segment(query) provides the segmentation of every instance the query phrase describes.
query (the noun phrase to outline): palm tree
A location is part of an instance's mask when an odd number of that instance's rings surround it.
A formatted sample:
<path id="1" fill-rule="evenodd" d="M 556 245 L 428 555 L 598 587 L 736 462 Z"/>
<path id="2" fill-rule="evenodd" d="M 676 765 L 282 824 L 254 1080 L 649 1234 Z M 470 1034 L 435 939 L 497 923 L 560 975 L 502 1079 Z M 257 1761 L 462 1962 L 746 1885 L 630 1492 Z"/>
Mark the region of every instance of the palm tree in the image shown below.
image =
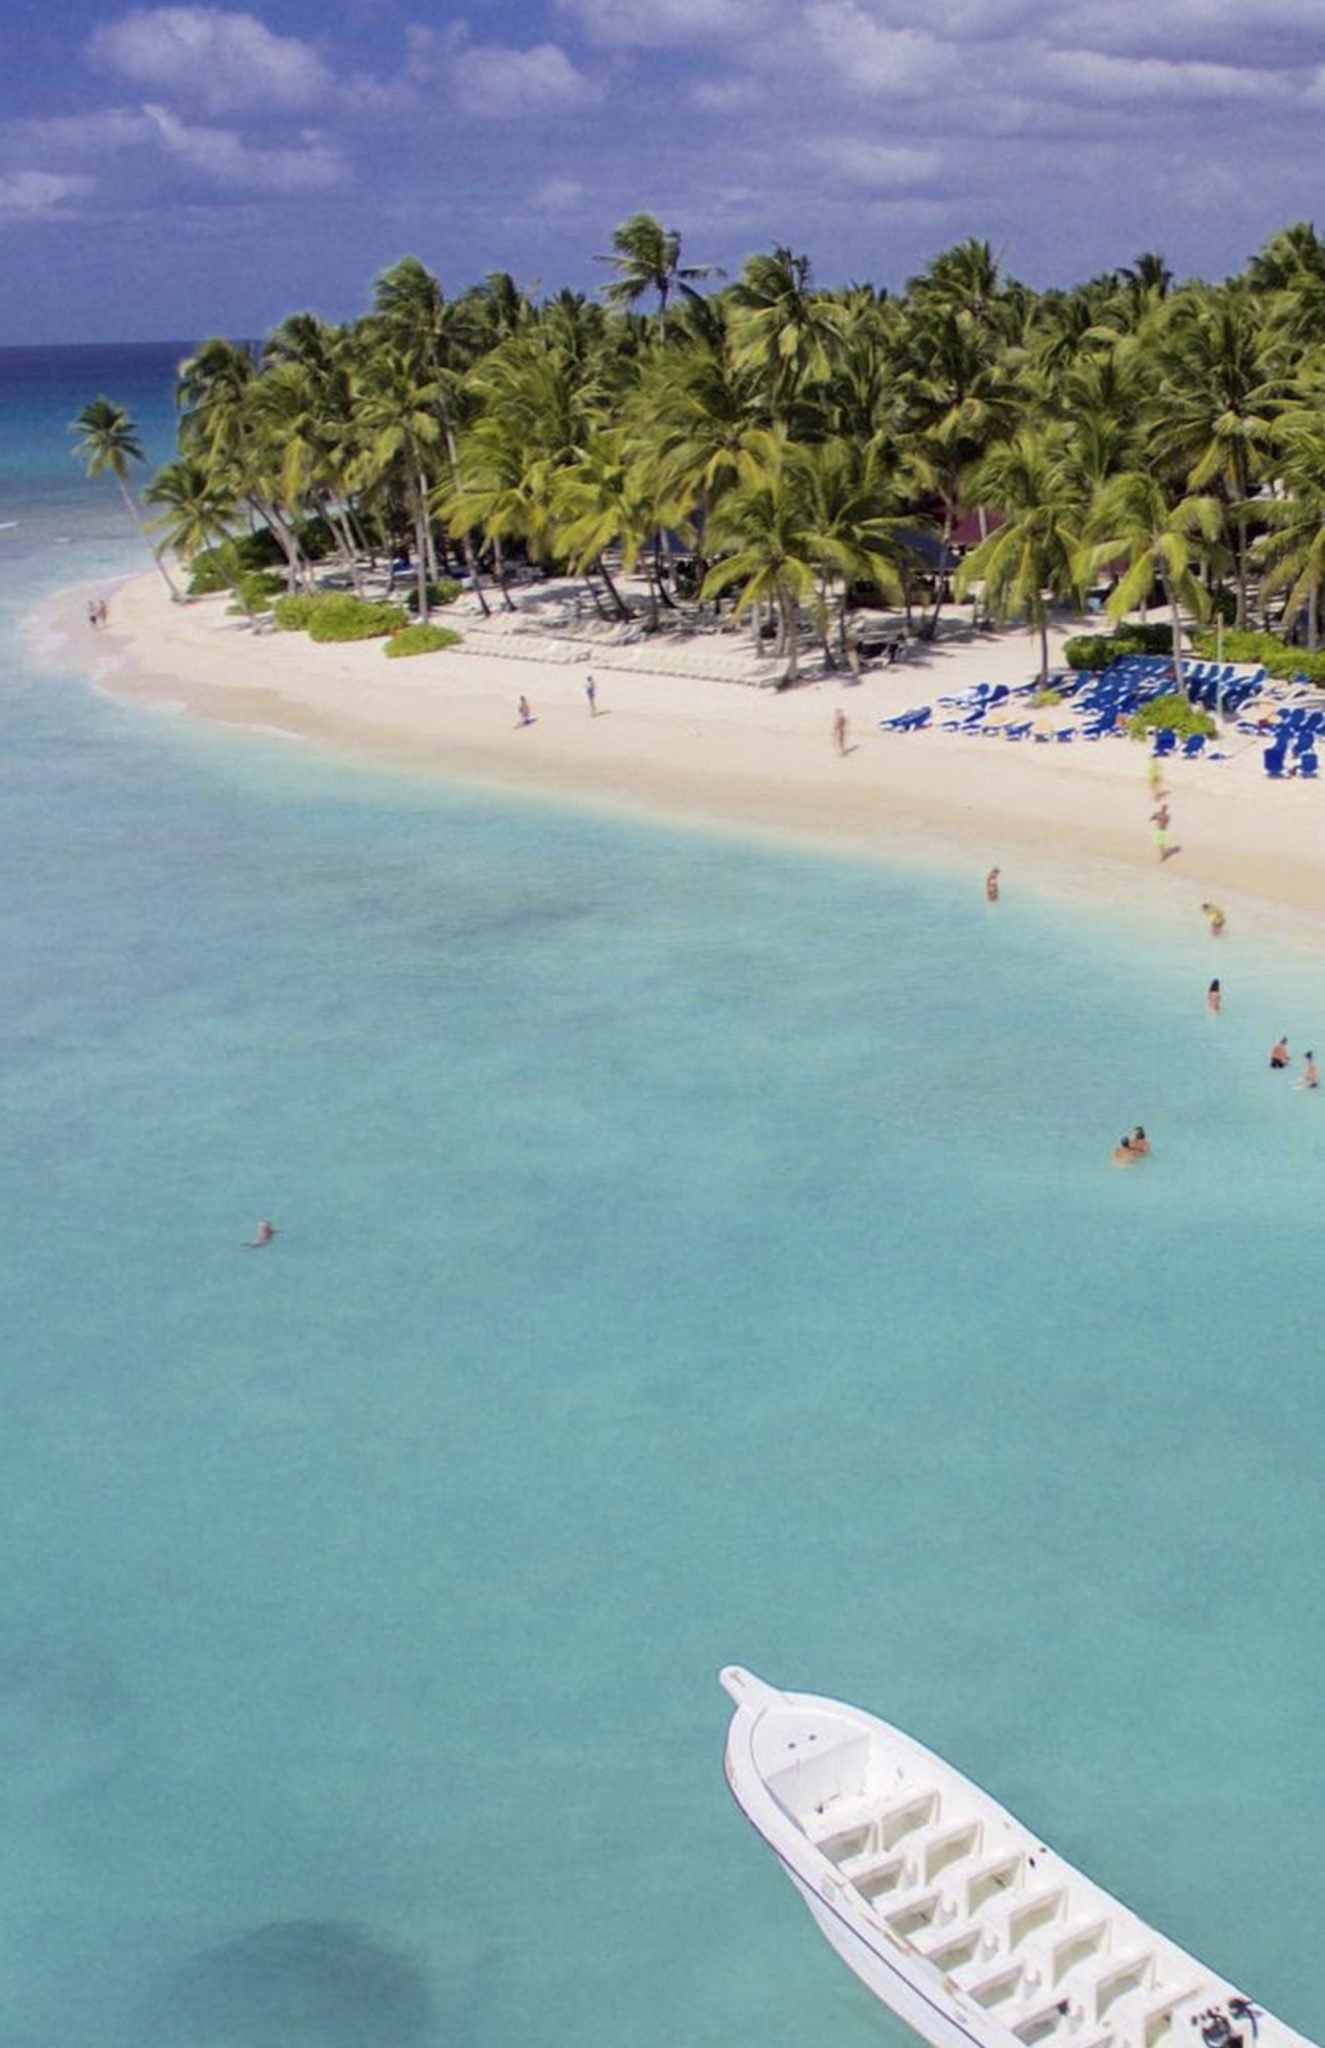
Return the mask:
<path id="1" fill-rule="evenodd" d="M 1040 684 L 1046 684 L 1049 672 L 1048 635 L 1049 599 L 1080 596 L 1083 507 L 1068 455 L 1066 428 L 1023 429 L 1013 441 L 993 447 L 976 474 L 975 487 L 982 502 L 1004 514 L 1004 522 L 965 558 L 956 577 L 956 593 L 962 597 L 974 581 L 982 581 L 989 610 L 1000 625 L 1019 615 L 1040 638 Z"/>
<path id="2" fill-rule="evenodd" d="M 379 484 L 388 471 L 399 474 L 412 517 L 418 617 L 422 624 L 429 619 L 429 569 L 428 515 L 431 463 L 443 433 L 435 383 L 421 381 L 415 360 L 383 339 L 365 359 L 358 379 L 356 417 L 364 441 L 355 480 L 363 485 Z"/>
<path id="3" fill-rule="evenodd" d="M 144 492 L 145 501 L 161 509 L 148 528 L 161 534 L 157 555 L 169 547 L 187 567 L 202 550 L 216 548 L 231 585 L 249 610 L 241 589 L 230 524 L 236 510 L 235 496 L 221 485 L 207 463 L 185 455 L 162 466 Z"/>
<path id="4" fill-rule="evenodd" d="M 75 452 L 84 462 L 88 476 L 92 479 L 108 472 L 115 477 L 128 511 L 140 535 L 146 540 L 144 523 L 129 491 L 127 482 L 130 464 L 144 462 L 145 457 L 137 427 L 128 410 L 101 395 L 85 406 L 68 430 L 80 436 Z M 173 598 L 177 600 L 179 593 L 158 550 L 153 550 L 153 558 Z"/>
<path id="5" fill-rule="evenodd" d="M 732 550 L 712 565 L 705 579 L 701 594 L 711 596 L 736 586 L 736 611 L 755 610 L 757 631 L 760 608 L 765 601 L 771 603 L 779 623 L 778 651 L 788 657 L 784 684 L 795 684 L 799 675 L 799 605 L 809 601 L 822 614 L 819 586 L 820 559 L 814 540 L 806 467 L 781 433 L 765 429 L 754 435 L 746 464 L 746 479 L 723 498 L 713 517 L 711 538 L 715 548 L 726 544 Z"/>
<path id="6" fill-rule="evenodd" d="M 1284 617 L 1290 625 L 1305 608 L 1308 648 L 1315 650 L 1319 643 L 1320 603 L 1325 587 L 1325 420 L 1316 406 L 1306 406 L 1284 416 L 1275 433 L 1281 452 L 1276 464 L 1280 494 L 1256 502 L 1256 513 L 1269 529 L 1252 544 L 1251 555 L 1262 568 L 1261 590 L 1266 596 L 1285 592 Z"/>
<path id="7" fill-rule="evenodd" d="M 1127 565 L 1107 604 L 1108 615 L 1116 621 L 1144 605 L 1156 581 L 1160 583 L 1171 614 L 1175 689 L 1182 691 L 1182 608 L 1203 619 L 1209 612 L 1209 598 L 1196 572 L 1201 556 L 1215 554 L 1222 523 L 1220 503 L 1211 496 L 1187 496 L 1175 502 L 1154 472 L 1134 469 L 1105 481 L 1093 503 L 1084 524 L 1080 579 L 1120 559 Z"/>
<path id="8" fill-rule="evenodd" d="M 1236 286 L 1216 292 L 1193 290 L 1170 302 L 1171 314 L 1158 338 L 1154 357 L 1160 383 L 1151 413 L 1151 458 L 1185 476 L 1188 488 L 1199 493 L 1214 485 L 1223 508 L 1223 522 L 1231 543 L 1237 595 L 1236 626 L 1245 628 L 1247 611 L 1248 500 L 1262 471 L 1283 386 L 1267 357 L 1261 311 L 1252 293 Z"/>
<path id="9" fill-rule="evenodd" d="M 650 290 L 658 294 L 658 337 L 665 338 L 667 303 L 678 282 L 685 285 L 722 272 L 715 265 L 681 265 L 681 237 L 675 229 L 664 229 L 654 216 L 639 212 L 620 225 L 613 233 L 613 253 L 593 260 L 613 266 L 618 276 L 605 288 L 604 296 L 612 306 L 629 310 Z"/>

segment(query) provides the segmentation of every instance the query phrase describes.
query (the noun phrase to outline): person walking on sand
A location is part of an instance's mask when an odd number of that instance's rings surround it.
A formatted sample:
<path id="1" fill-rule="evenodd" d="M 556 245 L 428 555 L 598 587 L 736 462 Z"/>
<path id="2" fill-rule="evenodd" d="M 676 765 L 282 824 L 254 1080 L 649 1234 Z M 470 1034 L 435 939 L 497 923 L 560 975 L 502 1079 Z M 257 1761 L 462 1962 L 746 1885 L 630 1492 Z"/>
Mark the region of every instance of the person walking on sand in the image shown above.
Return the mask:
<path id="1" fill-rule="evenodd" d="M 1158 858 L 1162 864 L 1168 857 L 1168 833 L 1171 820 L 1167 804 L 1162 798 L 1156 810 L 1152 815 L 1152 820 L 1155 830 L 1154 835 Z"/>
<path id="2" fill-rule="evenodd" d="M 987 873 L 985 881 L 985 892 L 987 900 L 991 903 L 995 903 L 999 900 L 1000 888 L 1000 870 L 998 866 L 993 866 Z"/>
<path id="3" fill-rule="evenodd" d="M 517 708 L 518 725 L 523 728 L 533 724 L 533 714 L 527 696 L 522 694 L 519 698 Z"/>
<path id="4" fill-rule="evenodd" d="M 1289 1045 L 1287 1035 L 1283 1035 L 1272 1047 L 1269 1054 L 1269 1065 L 1271 1069 L 1277 1071 L 1286 1069 L 1290 1063 Z"/>
<path id="5" fill-rule="evenodd" d="M 592 718 L 597 715 L 596 694 L 596 685 L 594 677 L 591 672 L 587 677 L 585 685 L 585 694 L 589 709 L 589 713 Z"/>
<path id="6" fill-rule="evenodd" d="M 253 1240 L 245 1241 L 241 1248 L 248 1249 L 258 1249 L 263 1248 L 270 1244 L 277 1233 L 275 1227 L 269 1220 L 263 1219 L 258 1226 Z"/>
<path id="7" fill-rule="evenodd" d="M 836 750 L 839 756 L 845 756 L 847 752 L 848 720 L 845 713 L 840 707 L 835 713 L 833 721 L 833 734 Z"/>
<path id="8" fill-rule="evenodd" d="M 1221 981 L 1216 977 L 1210 983 L 1207 991 L 1206 1004 L 1209 1011 L 1216 1014 L 1220 1011 L 1222 1003 Z"/>
<path id="9" fill-rule="evenodd" d="M 1216 938 L 1222 935 L 1226 924 L 1226 916 L 1222 908 L 1216 903 L 1207 901 L 1201 904 L 1202 912 L 1207 916 L 1211 935 Z"/>

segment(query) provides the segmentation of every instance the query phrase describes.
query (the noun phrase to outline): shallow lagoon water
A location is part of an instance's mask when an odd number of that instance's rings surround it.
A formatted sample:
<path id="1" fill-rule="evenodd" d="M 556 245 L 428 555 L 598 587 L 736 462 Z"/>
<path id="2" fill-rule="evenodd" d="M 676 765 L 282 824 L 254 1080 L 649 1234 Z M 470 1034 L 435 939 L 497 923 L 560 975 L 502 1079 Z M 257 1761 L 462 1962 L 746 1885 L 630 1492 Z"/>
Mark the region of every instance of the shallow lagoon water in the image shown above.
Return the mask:
<path id="1" fill-rule="evenodd" d="M 62 551 L 0 552 L 0 754 L 3 1307 L 0 1670 L 4 2032 L 21 2047 L 404 2048 L 867 2043 L 904 2037 L 831 1956 L 724 1790 L 722 1662 L 871 1705 L 965 1767 L 1101 1881 L 1310 2034 L 1322 2026 L 1313 1912 L 1321 1777 L 1322 1434 L 1316 1220 L 1325 1205 L 1325 1106 L 1265 1071 L 1270 1039 L 1325 1040 L 1325 976 L 1311 950 L 1072 912 L 1006 879 L 997 910 L 947 877 L 742 846 L 352 771 L 310 753 L 138 715 L 22 663 L 13 624 L 42 587 L 135 566 L 99 493 Z M 1139 1118 L 1156 1140 L 1150 1167 L 1112 1172 L 1109 1145 Z M 263 1214 L 282 1231 L 267 1253 L 238 1249 Z M 1228 991 L 1223 1017 L 1202 1007 L 1212 972 Z"/>

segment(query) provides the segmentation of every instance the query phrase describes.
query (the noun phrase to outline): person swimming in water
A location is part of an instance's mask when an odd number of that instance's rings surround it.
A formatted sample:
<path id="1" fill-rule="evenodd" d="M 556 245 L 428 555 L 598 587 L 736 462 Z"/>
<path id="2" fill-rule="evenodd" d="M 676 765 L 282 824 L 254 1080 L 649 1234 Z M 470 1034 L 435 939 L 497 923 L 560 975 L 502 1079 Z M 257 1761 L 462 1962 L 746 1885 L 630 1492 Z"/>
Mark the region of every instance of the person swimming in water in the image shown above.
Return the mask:
<path id="1" fill-rule="evenodd" d="M 268 1220 L 264 1219 L 259 1222 L 254 1240 L 245 1241 L 241 1248 L 250 1249 L 257 1249 L 264 1248 L 272 1242 L 277 1232 L 275 1226 Z"/>
<path id="2" fill-rule="evenodd" d="M 1269 1056 L 1269 1065 L 1272 1070 L 1284 1070 L 1290 1063 L 1290 1055 L 1287 1035 L 1283 1035 L 1271 1048 Z"/>
<path id="3" fill-rule="evenodd" d="M 1129 1133 L 1123 1136 L 1113 1153 L 1113 1163 L 1120 1165 L 1130 1165 L 1150 1155 L 1151 1145 L 1143 1126 L 1138 1125 Z"/>

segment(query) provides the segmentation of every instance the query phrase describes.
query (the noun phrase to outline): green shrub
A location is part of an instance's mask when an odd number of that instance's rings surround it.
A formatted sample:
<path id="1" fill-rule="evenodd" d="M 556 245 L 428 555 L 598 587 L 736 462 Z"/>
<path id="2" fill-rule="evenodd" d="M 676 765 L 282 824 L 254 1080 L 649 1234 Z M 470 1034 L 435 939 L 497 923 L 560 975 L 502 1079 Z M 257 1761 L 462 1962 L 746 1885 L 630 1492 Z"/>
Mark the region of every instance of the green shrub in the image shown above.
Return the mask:
<path id="1" fill-rule="evenodd" d="M 282 630 L 307 630 L 313 612 L 321 601 L 320 595 L 309 593 L 293 593 L 277 598 L 272 608 L 277 627 Z"/>
<path id="2" fill-rule="evenodd" d="M 220 549 L 202 550 L 193 557 L 190 567 L 190 579 L 187 595 L 196 597 L 215 594 L 232 588 L 231 575 L 228 571 Z"/>
<path id="3" fill-rule="evenodd" d="M 1135 654 L 1170 654 L 1172 650 L 1172 627 L 1169 623 L 1151 624 L 1125 626 L 1110 634 L 1084 635 L 1069 639 L 1064 648 L 1064 659 L 1073 670 L 1101 670 L 1117 657 Z"/>
<path id="4" fill-rule="evenodd" d="M 1145 739 L 1155 730 L 1170 729 L 1183 738 L 1198 733 L 1213 737 L 1217 729 L 1214 719 L 1207 713 L 1192 705 L 1185 695 L 1173 692 L 1148 701 L 1132 714 L 1128 728 L 1130 736 L 1137 739 Z"/>
<path id="5" fill-rule="evenodd" d="M 1228 630 L 1222 634 L 1222 657 L 1223 661 L 1243 664 L 1254 663 L 1264 666 L 1270 676 L 1283 679 L 1302 677 L 1311 682 L 1325 686 L 1325 650 L 1310 651 L 1287 646 L 1278 636 L 1268 631 Z M 1198 654 L 1208 658 L 1221 658 L 1220 636 L 1204 631 L 1193 635 L 1193 644 Z"/>
<path id="6" fill-rule="evenodd" d="M 417 623 L 405 627 L 394 633 L 386 640 L 383 651 L 388 658 L 399 658 L 443 650 L 460 644 L 463 636 L 452 629 L 425 623 Z"/>
<path id="7" fill-rule="evenodd" d="M 428 585 L 428 600 L 430 609 L 444 607 L 454 602 L 461 593 L 462 585 L 451 579 L 442 579 Z M 407 594 L 405 602 L 411 613 L 418 612 L 418 596 L 417 587 L 413 587 Z"/>
<path id="8" fill-rule="evenodd" d="M 313 603 L 307 625 L 310 637 L 316 642 L 347 642 L 383 636 L 404 625 L 406 617 L 403 607 L 394 604 L 366 602 L 346 593 L 320 593 Z"/>
<path id="9" fill-rule="evenodd" d="M 232 613 L 253 614 L 266 611 L 271 608 L 272 602 L 284 589 L 284 577 L 272 571 L 252 571 L 238 575 L 233 586 L 236 600 L 228 609 Z"/>

